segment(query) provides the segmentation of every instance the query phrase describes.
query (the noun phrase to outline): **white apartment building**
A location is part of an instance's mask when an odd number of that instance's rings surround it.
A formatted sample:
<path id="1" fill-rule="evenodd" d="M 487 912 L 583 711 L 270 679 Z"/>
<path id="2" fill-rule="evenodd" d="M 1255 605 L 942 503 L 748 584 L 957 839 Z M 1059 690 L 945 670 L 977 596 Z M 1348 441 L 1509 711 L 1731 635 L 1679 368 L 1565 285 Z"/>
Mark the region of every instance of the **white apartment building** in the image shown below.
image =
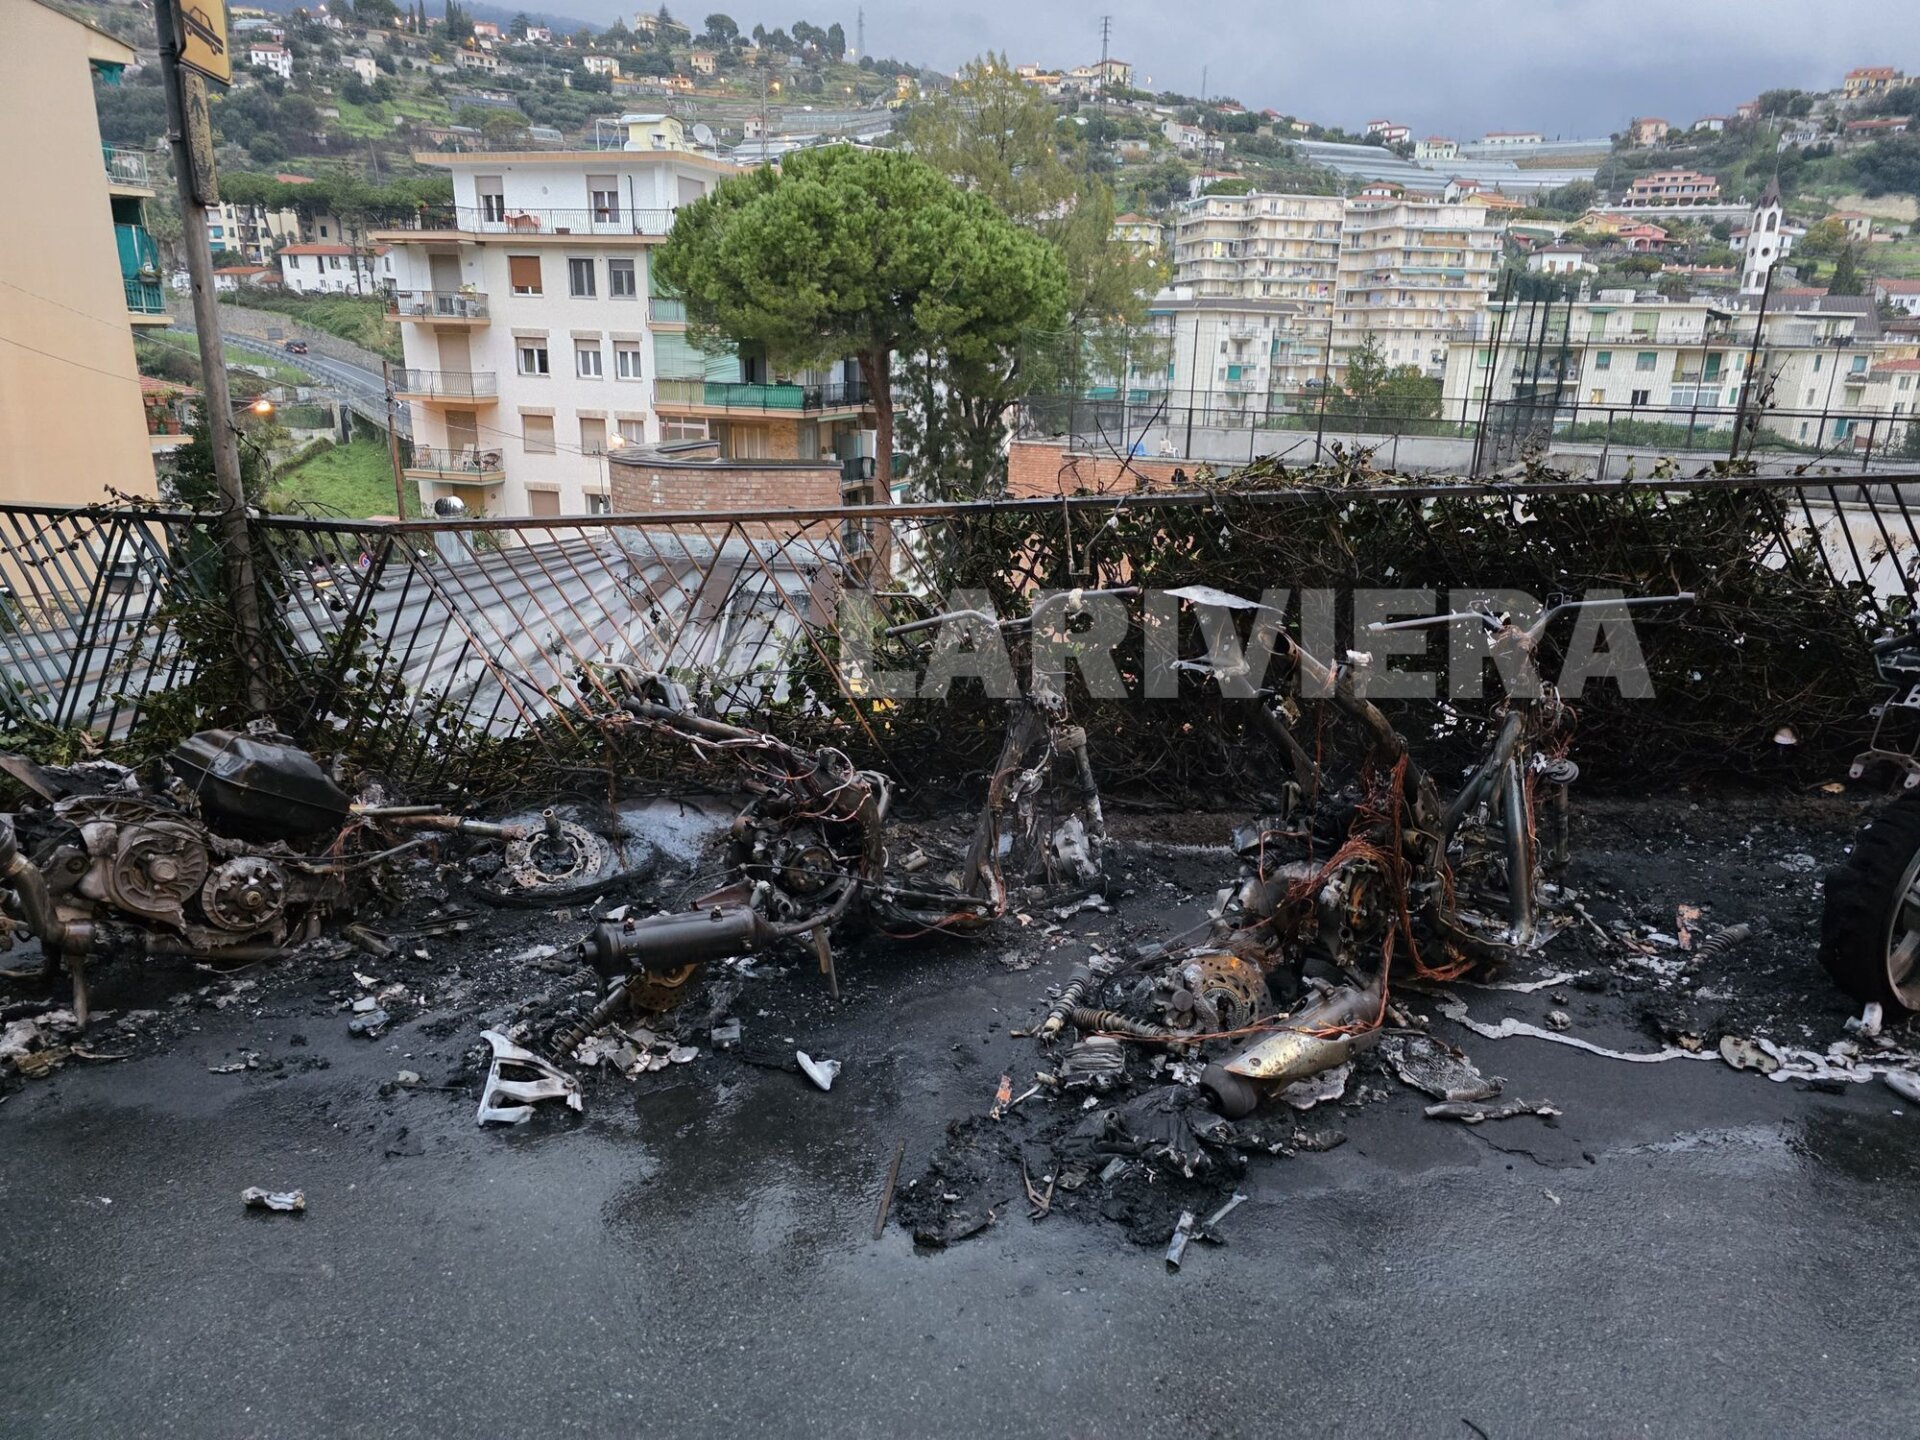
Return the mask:
<path id="1" fill-rule="evenodd" d="M 1706 301 L 1672 301 L 1627 290 L 1604 290 L 1589 300 L 1554 307 L 1550 322 L 1543 309 L 1495 303 L 1460 334 L 1448 353 L 1443 390 L 1443 416 L 1472 422 L 1486 403 L 1512 399 L 1537 386 L 1558 387 L 1566 423 L 1604 425 L 1609 418 L 1724 429 L 1733 425 L 1753 348 L 1756 307 L 1721 308 Z M 1898 394 L 1903 367 L 1883 354 L 1879 322 L 1870 299 L 1821 296 L 1804 301 L 1805 308 L 1769 308 L 1761 329 L 1750 404 L 1765 428 L 1799 445 L 1850 449 L 1903 399 L 1910 416 L 1914 397 Z M 1883 428 L 1873 444 L 1886 443 Z"/>
<path id="2" fill-rule="evenodd" d="M 290 80 L 292 76 L 293 57 L 291 51 L 284 45 L 272 43 L 255 43 L 250 45 L 247 54 L 249 65 L 266 70 L 284 79 Z"/>
<path id="3" fill-rule="evenodd" d="M 618 78 L 622 72 L 618 58 L 608 55 L 590 54 L 583 57 L 582 63 L 584 68 L 589 74 L 600 75 Z"/>
<path id="4" fill-rule="evenodd" d="M 1449 336 L 1484 311 L 1500 255 L 1499 240 L 1480 205 L 1398 200 L 1349 200 L 1344 217 L 1333 328 L 1334 366 L 1343 369 L 1346 358 L 1372 338 L 1390 366 L 1410 365 L 1435 378 L 1443 374 Z"/>
<path id="5" fill-rule="evenodd" d="M 289 292 L 308 294 L 378 294 L 394 278 L 390 248 L 384 245 L 357 250 L 344 244 L 306 243 L 284 247 L 276 256 L 282 287 Z"/>
<path id="6" fill-rule="evenodd" d="M 1318 381 L 1323 333 L 1314 327 L 1304 306 L 1292 301 L 1226 297 L 1196 297 L 1190 286 L 1163 289 L 1148 306 L 1148 329 L 1153 343 L 1134 359 L 1129 378 L 1129 400 L 1136 404 L 1157 403 L 1164 393 L 1170 412 L 1183 412 L 1189 405 L 1201 407 L 1207 416 L 1199 423 L 1233 423 L 1239 416 L 1264 414 Z"/>
<path id="7" fill-rule="evenodd" d="M 542 516 L 604 510 L 610 482 L 605 451 L 624 444 L 713 438 L 729 458 L 809 459 L 857 453 L 872 420 L 864 386 L 848 367 L 776 377 L 760 357 L 703 353 L 688 343 L 682 302 L 657 293 L 651 254 L 670 231 L 677 208 L 703 196 L 738 167 L 685 148 L 655 148 L 661 117 L 635 115 L 623 151 L 430 153 L 416 159 L 452 170 L 454 206 L 429 229 L 379 232 L 377 239 L 393 248 L 395 314 L 401 323 L 406 362 L 394 390 L 412 406 L 414 455 L 406 474 L 419 485 L 422 502 L 457 494 L 474 514 Z"/>
<path id="8" fill-rule="evenodd" d="M 298 213 L 291 209 L 271 210 L 260 204 L 237 204 L 228 201 L 206 207 L 210 244 L 215 253 L 225 250 L 241 255 L 254 265 L 266 264 L 277 245 L 299 240 L 301 227 Z"/>
<path id="9" fill-rule="evenodd" d="M 1299 304 L 1301 340 L 1316 349 L 1310 374 L 1328 365 L 1336 378 L 1346 355 L 1373 331 L 1392 364 L 1411 364 L 1437 375 L 1447 332 L 1482 309 L 1499 254 L 1497 232 L 1487 225 L 1483 206 L 1402 199 L 1368 199 L 1276 194 L 1203 197 L 1179 207 L 1174 229 L 1174 283 L 1201 299 L 1266 299 Z"/>

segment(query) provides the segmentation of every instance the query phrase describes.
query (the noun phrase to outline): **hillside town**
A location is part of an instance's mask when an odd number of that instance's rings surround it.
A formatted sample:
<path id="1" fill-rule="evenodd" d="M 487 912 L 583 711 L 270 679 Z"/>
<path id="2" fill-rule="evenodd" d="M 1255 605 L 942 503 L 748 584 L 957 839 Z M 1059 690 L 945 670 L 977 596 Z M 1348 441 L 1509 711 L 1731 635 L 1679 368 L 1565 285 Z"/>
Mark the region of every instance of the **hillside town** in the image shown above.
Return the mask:
<path id="1" fill-rule="evenodd" d="M 1362 15 L 1211 0 L 1153 16 L 876 1 L 803 16 L 454 0 L 0 0 L 9 208 L 0 223 L 0 1248 L 11 1284 L 0 1353 L 6 1436 L 705 1435 L 1771 1435 L 1914 1434 L 1908 1306 L 1920 1102 L 1920 19 L 1886 0 L 1816 14 L 1708 0 L 1682 13 L 1382 0 Z M 1286 1356 L 1285 1394 L 1239 1373 L 1266 1349 Z"/>
<path id="2" fill-rule="evenodd" d="M 872 460 L 877 432 L 867 379 L 848 361 L 782 371 L 753 350 L 694 332 L 651 261 L 679 206 L 730 177 L 823 146 L 914 150 L 916 128 L 966 129 L 959 111 L 1025 97 L 1037 142 L 1060 154 L 1111 222 L 1101 247 L 1124 265 L 1098 313 L 1076 311 L 1075 358 L 1031 363 L 1032 394 L 1009 393 L 1008 430 L 1031 434 L 1086 412 L 1154 454 L 1258 452 L 1257 431 L 1312 425 L 1365 439 L 1470 438 L 1516 402 L 1550 405 L 1564 441 L 1723 445 L 1752 365 L 1767 375 L 1760 425 L 1783 453 L 1898 456 L 1920 449 L 1911 421 L 1920 356 L 1920 250 L 1912 208 L 1917 87 L 1897 65 L 1860 65 L 1821 91 L 1773 91 L 1696 118 L 1622 116 L 1617 133 L 1580 138 L 1522 129 L 1428 137 L 1388 118 L 1316 119 L 1164 90 L 1113 55 L 1058 66 L 988 55 L 947 76 L 865 54 L 860 26 L 743 27 L 722 13 L 694 25 L 645 11 L 599 31 L 369 4 L 234 13 L 236 82 L 212 107 L 224 190 L 207 212 L 216 290 L 256 345 L 335 335 L 353 372 L 306 376 L 325 424 L 269 427 L 279 460 L 332 436 L 373 477 L 389 398 L 403 434 L 401 487 L 409 512 L 449 498 L 489 516 L 592 513 L 615 504 L 613 451 L 706 439 L 730 460 Z M 175 316 L 188 285 L 157 115 L 147 12 L 124 4 L 75 11 L 130 39 L 126 61 L 58 76 L 69 112 L 93 99 L 106 167 L 97 185 L 64 165 L 65 185 L 105 186 L 144 403 L 62 400 L 148 437 L 160 484 L 196 389 Z M 903 494 L 993 493 L 1008 467 L 959 478 L 904 453 L 894 474 Z M 1573 339 L 1530 370 L 1491 363 L 1492 350 L 1534 319 Z M 238 356 L 243 386 L 288 380 L 301 368 L 287 354 Z M 49 472 L 33 498 L 86 500 Z M 392 514 L 371 482 L 348 503 Z M 1550 291 L 1564 314 L 1530 318 Z M 98 443 L 123 457 L 133 433 Z"/>

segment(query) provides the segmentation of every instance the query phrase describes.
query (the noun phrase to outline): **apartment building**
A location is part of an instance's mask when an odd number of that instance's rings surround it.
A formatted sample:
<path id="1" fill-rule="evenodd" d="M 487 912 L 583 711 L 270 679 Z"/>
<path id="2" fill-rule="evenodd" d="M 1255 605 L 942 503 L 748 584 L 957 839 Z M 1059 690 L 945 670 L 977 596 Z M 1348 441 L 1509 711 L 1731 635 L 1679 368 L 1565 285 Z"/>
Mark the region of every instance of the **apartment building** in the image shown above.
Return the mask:
<path id="1" fill-rule="evenodd" d="M 247 52 L 247 64 L 266 71 L 284 80 L 291 80 L 294 59 L 291 50 L 284 45 L 270 42 L 258 42 L 251 45 Z"/>
<path id="2" fill-rule="evenodd" d="M 112 84 L 136 58 L 133 48 L 37 0 L 0 0 L 0 107 L 8 134 L 31 138 L 10 146 L 8 176 L 16 195 L 33 199 L 0 209 L 0 359 L 0 500 L 84 504 L 101 500 L 107 490 L 152 491 L 154 470 L 133 341 L 135 328 L 168 324 L 156 245 L 145 224 L 144 204 L 152 195 L 146 153 L 103 146 L 93 99 L 95 74 Z M 47 217 L 59 217 L 57 237 L 47 230 Z M 0 577 L 18 589 L 24 577 Z"/>
<path id="3" fill-rule="evenodd" d="M 1557 389 L 1567 422 L 1631 418 L 1725 429 L 1732 425 L 1747 377 L 1759 312 L 1747 296 L 1726 308 L 1704 301 L 1672 301 L 1627 290 L 1603 290 L 1591 299 L 1546 309 L 1497 302 L 1458 333 L 1448 352 L 1443 388 L 1443 415 L 1472 421 L 1489 398 L 1496 404 L 1550 387 Z M 1777 291 L 1760 327 L 1752 406 L 1766 428 L 1796 444 L 1849 448 L 1883 415 L 1891 417 L 1900 370 L 1885 358 L 1881 329 L 1871 299 L 1814 295 L 1783 299 Z"/>
<path id="4" fill-rule="evenodd" d="M 1201 407 L 1213 423 L 1234 423 L 1239 416 L 1263 414 L 1319 381 L 1324 336 L 1302 304 L 1293 301 L 1230 297 L 1199 297 L 1187 286 L 1173 286 L 1158 294 L 1148 307 L 1148 341 L 1134 357 L 1128 380 L 1128 400 L 1138 407 L 1156 404 L 1164 397 L 1170 411 L 1183 413 L 1189 405 Z"/>
<path id="5" fill-rule="evenodd" d="M 255 266 L 269 263 L 276 248 L 301 239 L 301 227 L 298 213 L 291 209 L 272 210 L 261 204 L 237 204 L 227 201 L 206 207 L 209 241 L 214 253 L 225 251 L 240 255 Z"/>
<path id="6" fill-rule="evenodd" d="M 1858 100 L 1884 94 L 1904 83 L 1903 73 L 1895 67 L 1874 66 L 1854 68 L 1843 77 L 1842 92 L 1845 100 Z"/>
<path id="7" fill-rule="evenodd" d="M 276 255 L 281 285 L 290 292 L 306 294 L 347 294 L 370 295 L 379 293 L 394 278 L 390 247 L 382 245 L 359 249 L 338 243 L 302 243 L 286 246 Z"/>
<path id="8" fill-rule="evenodd" d="M 1260 299 L 1289 301 L 1299 306 L 1300 343 L 1313 351 L 1307 373 L 1341 373 L 1346 355 L 1375 333 L 1392 364 L 1412 364 L 1437 375 L 1447 332 L 1483 308 L 1499 254 L 1497 232 L 1487 224 L 1485 206 L 1386 196 L 1376 198 L 1255 194 L 1204 197 L 1181 206 L 1175 222 L 1173 280 L 1198 299 Z"/>
<path id="9" fill-rule="evenodd" d="M 1174 233 L 1174 285 L 1199 300 L 1282 300 L 1300 306 L 1300 324 L 1313 349 L 1307 368 L 1316 373 L 1326 365 L 1336 295 L 1345 201 L 1339 197 L 1254 194 L 1235 196 L 1205 196 L 1178 207 Z"/>
<path id="10" fill-rule="evenodd" d="M 379 232 L 374 239 L 392 248 L 395 314 L 401 323 L 406 366 L 395 378 L 396 393 L 413 407 L 414 456 L 407 472 L 426 501 L 457 494 L 473 512 L 500 515 L 578 514 L 606 509 L 610 482 L 606 452 L 630 444 L 713 439 L 724 458 L 809 460 L 871 453 L 872 410 L 852 362 L 819 372 L 777 375 L 760 355 L 704 353 L 688 342 L 682 302 L 660 293 L 651 262 L 679 207 L 704 195 L 737 167 L 685 147 L 676 121 L 635 114 L 623 150 L 422 154 L 419 161 L 452 171 L 454 206 L 424 229 Z"/>
<path id="11" fill-rule="evenodd" d="M 1333 329 L 1334 367 L 1342 370 L 1348 356 L 1372 339 L 1389 365 L 1411 365 L 1437 378 L 1443 371 L 1449 334 L 1484 310 L 1499 260 L 1500 244 L 1482 206 L 1398 199 L 1348 201 L 1344 218 Z"/>
<path id="12" fill-rule="evenodd" d="M 1636 178 L 1630 185 L 1627 196 L 1628 203 L 1669 205 L 1710 204 L 1718 202 L 1721 192 L 1716 177 L 1687 169 L 1658 170 Z"/>

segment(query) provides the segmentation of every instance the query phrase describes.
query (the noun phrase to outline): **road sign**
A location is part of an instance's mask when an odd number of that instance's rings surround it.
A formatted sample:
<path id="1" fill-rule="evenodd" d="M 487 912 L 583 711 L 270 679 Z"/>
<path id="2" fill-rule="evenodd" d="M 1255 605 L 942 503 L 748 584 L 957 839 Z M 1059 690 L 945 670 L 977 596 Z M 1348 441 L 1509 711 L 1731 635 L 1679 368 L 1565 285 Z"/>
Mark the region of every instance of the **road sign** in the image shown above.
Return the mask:
<path id="1" fill-rule="evenodd" d="M 175 7 L 179 22 L 180 63 L 221 85 L 231 85 L 233 69 L 228 27 L 227 0 L 176 0 Z"/>

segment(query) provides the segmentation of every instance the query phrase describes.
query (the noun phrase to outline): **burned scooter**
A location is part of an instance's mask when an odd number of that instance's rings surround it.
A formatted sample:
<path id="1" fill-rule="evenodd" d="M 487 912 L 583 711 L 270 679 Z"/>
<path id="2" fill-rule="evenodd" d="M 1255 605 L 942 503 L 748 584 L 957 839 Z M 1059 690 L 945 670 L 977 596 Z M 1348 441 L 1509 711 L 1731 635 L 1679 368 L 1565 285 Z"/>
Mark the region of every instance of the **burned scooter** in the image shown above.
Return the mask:
<path id="1" fill-rule="evenodd" d="M 7 910 L 42 946 L 42 975 L 51 979 L 63 964 L 72 977 L 75 1018 L 84 1024 L 88 1013 L 88 963 L 99 958 L 180 957 L 208 964 L 263 960 L 316 935 L 330 917 L 352 912 L 373 897 L 386 864 L 448 832 L 510 840 L 519 833 L 427 807 L 357 806 L 306 752 L 270 732 L 211 730 L 190 737 L 166 756 L 174 781 L 167 791 L 149 790 L 118 766 L 106 786 L 9 755 L 0 767 L 43 804 L 0 818 L 0 896 Z"/>
<path id="2" fill-rule="evenodd" d="M 1229 1118 L 1251 1112 L 1262 1094 L 1342 1064 L 1374 1038 L 1386 1014 L 1390 971 L 1401 954 L 1423 978 L 1448 979 L 1478 963 L 1498 961 L 1534 943 L 1541 867 L 1535 844 L 1535 792 L 1546 787 L 1559 834 L 1549 852 L 1564 850 L 1565 785 L 1578 773 L 1564 755 L 1572 717 L 1549 686 L 1512 698 L 1485 755 L 1452 801 L 1446 803 L 1401 734 L 1356 683 L 1356 663 L 1326 665 L 1280 633 L 1296 687 L 1262 691 L 1255 716 L 1287 774 L 1280 814 L 1235 838 L 1246 869 L 1226 893 L 1204 938 L 1127 967 L 1087 968 L 1054 1004 L 1040 1033 L 1057 1037 L 1069 1023 L 1078 1031 L 1201 1048 L 1220 1040 L 1234 1048 L 1202 1071 L 1199 1084 Z M 1471 623 L 1529 656 L 1554 618 L 1579 608 L 1675 603 L 1691 597 L 1575 602 L 1549 608 L 1525 630 L 1487 613 L 1471 612 L 1405 624 Z M 1347 983 L 1328 985 L 1287 1016 L 1243 970 L 1248 960 L 1269 981 L 1284 969 L 1294 985 L 1312 957 L 1336 967 Z M 1257 604 L 1203 586 L 1175 594 L 1196 603 L 1257 610 Z"/>
<path id="3" fill-rule="evenodd" d="M 665 676 L 636 673 L 638 693 L 621 701 L 632 720 L 703 755 L 725 755 L 738 765 L 754 798 L 731 826 L 722 860 L 733 880 L 677 912 L 603 923 L 579 946 L 579 955 L 612 988 L 586 1016 L 556 1033 L 547 1053 L 564 1062 L 583 1041 L 627 1010 L 660 1011 L 675 1005 L 707 962 L 760 953 L 789 940 L 808 943 L 837 999 L 838 979 L 830 932 L 842 921 L 858 921 L 899 936 L 978 933 L 1007 911 L 1009 866 L 1021 882 L 1035 875 L 1068 875 L 1083 883 L 1097 879 L 1104 826 L 1083 732 L 1071 724 L 1058 694 L 1044 688 L 1018 698 L 1010 709 L 1000 757 L 965 861 L 956 876 L 942 879 L 890 870 L 885 831 L 893 787 L 879 772 L 859 769 L 839 749 L 794 747 L 772 735 L 697 715 L 685 688 Z M 1048 829 L 1042 802 L 1056 763 L 1069 765 L 1078 805 L 1066 821 Z M 911 634 L 954 617 L 933 616 L 887 632 Z"/>

